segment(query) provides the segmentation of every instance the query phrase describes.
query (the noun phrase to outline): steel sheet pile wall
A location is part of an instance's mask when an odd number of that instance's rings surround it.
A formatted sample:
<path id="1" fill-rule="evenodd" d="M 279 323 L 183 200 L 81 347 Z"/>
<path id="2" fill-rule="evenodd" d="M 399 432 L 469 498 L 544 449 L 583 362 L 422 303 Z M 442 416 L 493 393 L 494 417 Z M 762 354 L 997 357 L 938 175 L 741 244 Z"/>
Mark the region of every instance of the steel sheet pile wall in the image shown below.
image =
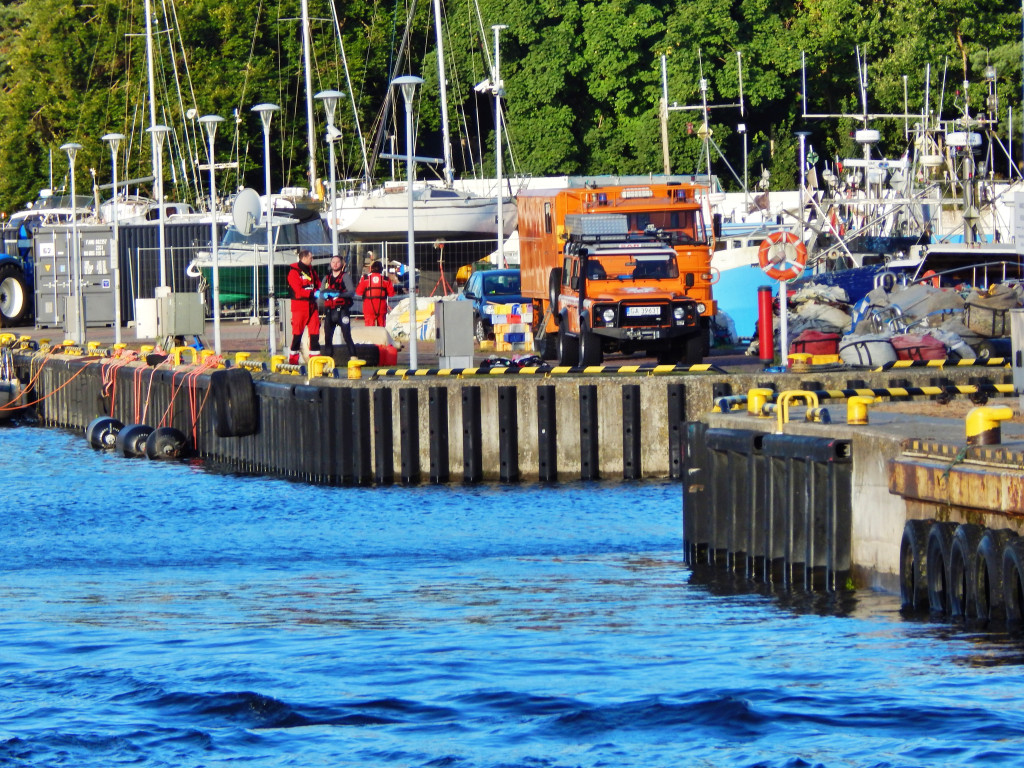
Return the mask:
<path id="1" fill-rule="evenodd" d="M 526 480 L 631 479 L 656 476 L 680 477 L 679 447 L 684 430 L 686 387 L 677 380 L 609 378 L 586 384 L 571 378 L 442 380 L 386 381 L 313 380 L 259 373 L 242 377 L 254 400 L 253 430 L 227 436 L 218 426 L 226 402 L 211 383 L 210 373 L 137 364 L 123 365 L 110 358 L 31 358 L 34 371 L 43 366 L 35 394 L 43 399 L 38 410 L 45 424 L 81 429 L 97 416 L 111 416 L 125 424 L 174 427 L 186 436 L 196 455 L 238 472 L 272 474 L 313 483 L 371 485 L 496 481 L 512 483 Z"/>
<path id="2" fill-rule="evenodd" d="M 683 508 L 684 555 L 690 565 L 713 565 L 756 581 L 813 590 L 842 590 L 851 570 L 852 456 L 850 440 L 767 434 L 735 429 L 710 429 L 702 422 L 687 423 L 683 464 L 684 477 Z"/>

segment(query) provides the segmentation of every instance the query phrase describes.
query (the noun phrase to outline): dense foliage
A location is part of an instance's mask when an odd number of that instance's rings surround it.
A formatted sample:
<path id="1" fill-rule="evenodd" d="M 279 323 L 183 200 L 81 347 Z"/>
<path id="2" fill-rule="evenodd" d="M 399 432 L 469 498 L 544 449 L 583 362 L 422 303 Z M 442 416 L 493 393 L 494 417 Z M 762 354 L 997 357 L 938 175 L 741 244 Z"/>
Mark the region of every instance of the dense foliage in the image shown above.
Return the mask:
<path id="1" fill-rule="evenodd" d="M 737 125 L 744 123 L 751 175 L 771 169 L 774 187 L 792 186 L 797 168 L 795 130 L 810 130 L 810 142 L 824 159 L 859 152 L 851 137 L 854 119 L 803 119 L 803 98 L 813 114 L 859 113 L 858 49 L 868 67 L 868 110 L 883 113 L 921 112 L 925 98 L 925 67 L 930 64 L 929 105 L 948 119 L 963 113 L 965 97 L 972 116 L 985 111 L 988 92 L 981 75 L 989 62 L 996 67 L 998 135 L 1006 143 L 1010 107 L 1021 126 L 1021 11 L 997 0 L 801 0 L 450 0 L 444 9 L 448 97 L 453 120 L 467 126 L 466 138 L 455 142 L 457 174 L 493 175 L 494 99 L 472 88 L 489 77 L 494 41 L 491 25 L 501 23 L 501 69 L 513 172 L 533 175 L 659 173 L 663 168 L 659 107 L 662 54 L 666 57 L 669 100 L 680 106 L 700 105 L 703 74 L 714 142 L 741 176 L 744 142 Z M 120 164 L 122 179 L 151 174 L 144 0 L 10 0 L 0 6 L 0 207 L 11 212 L 44 187 L 65 187 L 68 161 L 59 148 L 64 142 L 81 142 L 78 169 L 94 169 L 97 184 L 110 181 L 110 154 L 100 137 L 113 131 L 126 134 Z M 259 0 L 254 4 L 212 0 L 167 0 L 153 4 L 156 120 L 175 129 L 164 156 L 169 195 L 193 200 L 205 190 L 205 178 L 195 167 L 206 162 L 205 139 L 195 117 L 210 112 L 226 116 L 217 137 L 217 162 L 240 161 L 238 174 L 222 172 L 227 189 L 246 183 L 262 189 L 263 132 L 252 106 L 263 101 L 281 105 L 271 126 L 273 185 L 307 186 L 306 129 L 299 0 Z M 390 77 L 412 71 L 426 79 L 417 105 L 419 154 L 440 155 L 437 75 L 431 2 L 410 6 L 365 0 L 336 3 L 337 25 L 327 0 L 308 0 L 313 23 L 313 90 L 337 88 L 353 95 L 338 107 L 340 177 L 363 176 L 354 110 L 370 150 L 404 147 L 404 118 L 385 106 Z M 679 174 L 705 170 L 700 110 L 671 110 L 668 122 L 671 168 Z M 883 151 L 903 154 L 907 121 L 889 118 L 871 124 L 883 132 Z M 739 113 L 738 51 L 742 54 L 744 113 Z M 714 172 L 731 179 L 726 162 L 712 152 Z M 318 145 L 325 129 L 322 105 L 315 106 Z M 323 148 L 319 149 L 317 175 L 327 177 Z M 388 173 L 387 161 L 376 161 L 372 176 Z M 806 94 L 802 80 L 801 52 L 806 56 Z"/>

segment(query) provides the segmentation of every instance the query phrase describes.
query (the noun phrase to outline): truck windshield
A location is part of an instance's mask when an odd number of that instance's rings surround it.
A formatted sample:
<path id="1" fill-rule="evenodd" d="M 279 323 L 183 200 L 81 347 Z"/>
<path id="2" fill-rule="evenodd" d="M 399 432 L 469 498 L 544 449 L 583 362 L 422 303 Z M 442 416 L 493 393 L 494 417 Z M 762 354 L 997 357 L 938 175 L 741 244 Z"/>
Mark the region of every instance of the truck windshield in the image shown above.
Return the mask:
<path id="1" fill-rule="evenodd" d="M 697 210 L 682 211 L 674 210 L 658 211 L 634 212 L 628 214 L 628 229 L 634 233 L 643 233 L 649 225 L 670 234 L 672 245 L 679 245 L 707 242 L 707 237 L 702 214 Z"/>
<path id="2" fill-rule="evenodd" d="M 605 280 L 614 281 L 635 280 L 640 279 L 649 280 L 676 279 L 680 276 L 674 256 L 659 253 L 639 255 L 630 254 L 591 256 L 587 262 L 587 279 L 593 281 Z"/>

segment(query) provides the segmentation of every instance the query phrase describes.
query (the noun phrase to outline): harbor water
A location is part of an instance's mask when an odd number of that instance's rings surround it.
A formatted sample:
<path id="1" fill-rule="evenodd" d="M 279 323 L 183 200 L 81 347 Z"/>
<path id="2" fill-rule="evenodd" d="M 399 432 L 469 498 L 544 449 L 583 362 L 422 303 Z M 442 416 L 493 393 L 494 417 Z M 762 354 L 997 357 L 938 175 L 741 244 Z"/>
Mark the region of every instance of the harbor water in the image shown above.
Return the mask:
<path id="1" fill-rule="evenodd" d="M 130 460 L 92 451 L 79 434 L 16 425 L 0 429 L 4 473 L 0 595 L 0 764 L 34 766 L 480 766 L 872 766 L 1019 765 L 1024 737 L 1024 655 L 1021 640 L 901 618 L 896 597 L 863 591 L 838 600 L 741 590 L 694 573 L 681 563 L 681 488 L 675 483 L 341 489 L 216 473 L 196 464 Z"/>

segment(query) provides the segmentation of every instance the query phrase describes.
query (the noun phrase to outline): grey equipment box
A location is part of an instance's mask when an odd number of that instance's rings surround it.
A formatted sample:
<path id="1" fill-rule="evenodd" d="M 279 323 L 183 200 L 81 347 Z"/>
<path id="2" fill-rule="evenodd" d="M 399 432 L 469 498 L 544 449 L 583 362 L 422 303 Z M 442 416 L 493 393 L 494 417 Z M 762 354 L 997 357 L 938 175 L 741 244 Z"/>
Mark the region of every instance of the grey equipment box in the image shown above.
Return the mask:
<path id="1" fill-rule="evenodd" d="M 463 368 L 472 367 L 474 363 L 473 308 L 471 301 L 439 301 L 435 303 L 435 315 L 437 347 L 440 368 Z"/>
<path id="2" fill-rule="evenodd" d="M 33 248 L 35 287 L 35 328 L 62 327 L 66 325 L 65 305 L 74 306 L 72 286 L 72 229 L 69 225 L 39 228 L 33 239 Z M 82 264 L 81 285 L 86 327 L 113 326 L 115 314 L 114 303 L 117 298 L 114 292 L 113 269 L 111 261 L 112 229 L 108 226 L 83 225 L 78 227 Z M 76 318 L 71 318 L 72 325 L 77 322 Z"/>

